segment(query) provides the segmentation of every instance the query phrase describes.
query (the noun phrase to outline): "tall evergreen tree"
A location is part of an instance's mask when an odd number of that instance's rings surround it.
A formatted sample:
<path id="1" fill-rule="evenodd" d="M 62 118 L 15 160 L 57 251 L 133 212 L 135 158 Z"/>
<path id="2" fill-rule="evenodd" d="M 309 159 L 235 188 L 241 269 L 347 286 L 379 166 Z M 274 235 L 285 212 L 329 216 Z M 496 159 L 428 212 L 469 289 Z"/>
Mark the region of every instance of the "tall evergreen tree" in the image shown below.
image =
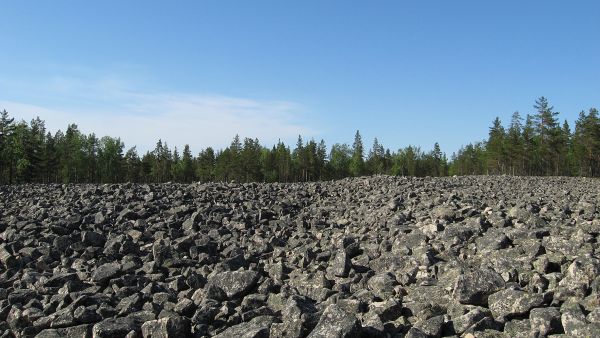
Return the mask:
<path id="1" fill-rule="evenodd" d="M 138 154 L 135 146 L 128 149 L 124 157 L 124 174 L 128 182 L 139 182 L 143 181 L 142 162 Z"/>
<path id="2" fill-rule="evenodd" d="M 65 133 L 59 130 L 54 135 L 46 130 L 44 121 L 37 117 L 29 123 L 23 121 L 16 123 L 5 110 L 0 115 L 0 184 L 27 182 L 164 182 L 170 180 L 181 182 L 223 180 L 285 182 L 319 180 L 380 173 L 397 175 L 436 176 L 459 174 L 565 175 L 600 176 L 600 120 L 596 108 L 581 113 L 572 132 L 568 122 L 558 123 L 558 114 L 543 96 L 535 102 L 536 114 L 527 115 L 524 124 L 518 112 L 514 113 L 508 126 L 504 127 L 499 118 L 494 121 L 486 141 L 469 144 L 453 154 L 450 163 L 436 142 L 432 151 L 426 153 L 412 145 L 392 153 L 375 139 L 366 161 L 361 136 L 357 130 L 352 147 L 335 143 L 328 155 L 324 140 L 318 143 L 313 139 L 305 143 L 300 135 L 294 151 L 280 141 L 270 149 L 262 146 L 257 139 L 245 138 L 243 144 L 237 134 L 230 146 L 219 152 L 207 147 L 194 159 L 187 144 L 181 156 L 176 146 L 173 154 L 166 143 L 159 140 L 154 150 L 146 153 L 140 160 L 134 146 L 123 155 L 124 144 L 118 138 L 106 137 L 99 140 L 94 134 L 84 135 L 75 124 L 68 125 Z"/>
<path id="3" fill-rule="evenodd" d="M 497 116 L 489 130 L 489 136 L 486 147 L 487 159 L 487 172 L 493 174 L 505 174 L 505 131 L 500 120 Z"/>
<path id="4" fill-rule="evenodd" d="M 316 156 L 316 167 L 317 165 L 316 175 L 315 179 L 319 180 L 323 180 L 324 178 L 327 153 L 327 148 L 324 140 L 322 138 L 317 147 Z"/>
<path id="5" fill-rule="evenodd" d="M 558 161 L 559 133 L 558 122 L 556 116 L 559 114 L 553 110 L 554 108 L 549 104 L 547 99 L 542 96 L 536 100 L 534 107 L 537 111 L 535 118 L 536 141 L 539 155 L 538 158 L 537 169 L 540 174 L 544 175 L 552 173 L 557 174 L 559 162 Z"/>
<path id="6" fill-rule="evenodd" d="M 350 164 L 350 174 L 355 177 L 363 175 L 365 171 L 364 168 L 365 167 L 364 162 L 364 149 L 361 135 L 357 129 L 355 136 L 352 151 L 352 156 Z"/>
<path id="7" fill-rule="evenodd" d="M 368 169 L 368 173 L 375 174 L 380 174 L 384 173 L 384 159 L 385 153 L 383 145 L 380 144 L 377 138 L 375 138 L 371 149 L 367 158 L 366 165 Z"/>
<path id="8" fill-rule="evenodd" d="M 182 181 L 187 183 L 192 182 L 196 179 L 195 174 L 194 160 L 189 146 L 187 143 L 184 148 L 181 161 L 181 165 Z"/>
<path id="9" fill-rule="evenodd" d="M 523 137 L 524 161 L 523 160 L 524 175 L 533 175 L 536 171 L 536 164 L 538 161 L 540 154 L 537 148 L 535 140 L 535 135 L 533 118 L 529 113 L 526 118 L 522 133 Z"/>
<path id="10" fill-rule="evenodd" d="M 12 168 L 10 167 L 11 163 L 12 153 L 11 142 L 12 144 L 13 135 L 15 127 L 14 122 L 14 118 L 11 118 L 6 110 L 3 110 L 0 114 L 0 176 L 2 180 L 1 182 L 8 183 L 12 183 Z"/>
<path id="11" fill-rule="evenodd" d="M 280 141 L 277 145 L 276 149 L 275 162 L 277 166 L 278 176 L 278 181 L 285 182 L 289 182 L 292 180 L 293 170 L 293 165 L 292 154 L 288 146 L 287 148 L 284 143 Z"/>
<path id="12" fill-rule="evenodd" d="M 261 154 L 262 149 L 257 139 L 245 138 L 243 147 L 241 153 L 241 160 L 243 171 L 243 176 L 242 178 L 244 182 L 262 181 L 261 172 L 261 168 L 260 164 Z"/>
<path id="13" fill-rule="evenodd" d="M 299 135 L 297 141 L 296 146 L 292 154 L 294 171 L 295 173 L 295 181 L 305 181 L 308 168 L 307 167 L 307 158 L 303 141 L 301 135 Z"/>
<path id="14" fill-rule="evenodd" d="M 442 152 L 439 143 L 436 142 L 433 149 L 431 153 L 432 163 L 433 163 L 431 171 L 431 175 L 436 177 L 443 176 L 446 170 L 446 160 L 443 153 Z"/>
<path id="15" fill-rule="evenodd" d="M 62 179 L 64 183 L 79 183 L 85 174 L 85 170 L 83 170 L 83 140 L 82 135 L 75 123 L 68 126 L 63 138 L 58 140 L 60 152 L 61 172 Z"/>
<path id="16" fill-rule="evenodd" d="M 568 120 L 564 120 L 561 130 L 561 145 L 560 152 L 561 156 L 560 160 L 562 164 L 562 172 L 559 174 L 566 176 L 571 176 L 575 170 L 574 156 L 573 152 L 572 141 L 572 135 L 570 127 L 567 121 Z"/>
<path id="17" fill-rule="evenodd" d="M 44 172 L 44 183 L 54 183 L 59 182 L 59 167 L 60 167 L 58 150 L 56 145 L 55 138 L 49 131 L 46 136 L 46 141 L 43 158 L 44 158 L 43 164 Z"/>
<path id="18" fill-rule="evenodd" d="M 579 174 L 583 176 L 600 176 L 600 119 L 598 115 L 598 111 L 594 108 L 590 109 L 588 114 L 582 111 L 580 114 L 576 124 L 575 132 L 573 138 L 573 148 L 574 154 L 579 170 Z"/>
<path id="19" fill-rule="evenodd" d="M 224 154 L 228 158 L 226 171 L 228 172 L 228 176 L 230 180 L 234 180 L 239 182 L 243 181 L 244 177 L 241 154 L 242 152 L 242 146 L 239 135 L 236 134 L 230 145 L 228 153 Z"/>
<path id="20" fill-rule="evenodd" d="M 519 112 L 514 112 L 511 118 L 511 120 L 507 135 L 506 146 L 506 152 L 508 155 L 508 172 L 512 175 L 523 174 L 523 159 L 524 153 L 522 133 L 522 119 Z"/>
<path id="21" fill-rule="evenodd" d="M 216 159 L 214 149 L 209 147 L 200 152 L 198 156 L 196 174 L 198 178 L 201 182 L 207 182 L 215 180 L 215 169 Z"/>

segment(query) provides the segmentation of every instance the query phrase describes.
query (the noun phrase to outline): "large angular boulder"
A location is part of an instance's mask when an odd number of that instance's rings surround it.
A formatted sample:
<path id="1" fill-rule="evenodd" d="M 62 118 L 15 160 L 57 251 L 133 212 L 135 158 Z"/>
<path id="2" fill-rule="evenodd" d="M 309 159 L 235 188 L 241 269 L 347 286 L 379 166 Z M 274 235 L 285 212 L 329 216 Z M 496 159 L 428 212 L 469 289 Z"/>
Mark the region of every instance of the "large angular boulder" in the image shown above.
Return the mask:
<path id="1" fill-rule="evenodd" d="M 481 305 L 486 306 L 487 304 L 489 295 L 501 290 L 505 287 L 505 282 L 501 275 L 490 269 L 481 269 L 464 274 L 459 276 L 456 281 L 454 287 L 453 295 L 460 303 L 464 304 Z"/>
<path id="2" fill-rule="evenodd" d="M 190 329 L 189 320 L 183 317 L 177 316 L 167 317 L 145 322 L 141 328 L 143 338 L 182 338 L 190 335 Z"/>
<path id="3" fill-rule="evenodd" d="M 507 319 L 528 314 L 531 309 L 542 305 L 544 300 L 542 294 L 535 294 L 517 290 L 506 289 L 495 293 L 489 296 L 488 303 L 489 301 L 489 307 L 495 319 L 502 322 Z"/>
<path id="4" fill-rule="evenodd" d="M 139 325 L 133 318 L 127 317 L 120 317 L 118 318 L 110 318 L 98 323 L 93 326 L 92 331 L 93 338 L 106 338 L 123 337 L 127 335 L 130 331 L 135 331 L 139 330 Z"/>
<path id="5" fill-rule="evenodd" d="M 225 292 L 226 296 L 230 299 L 238 298 L 247 294 L 255 287 L 260 276 L 258 272 L 250 270 L 241 270 L 237 271 L 228 271 L 219 273 L 213 276 L 209 280 L 208 287 L 214 286 Z"/>
<path id="6" fill-rule="evenodd" d="M 113 278 L 118 276 L 121 271 L 121 264 L 114 262 L 108 263 L 101 265 L 94 270 L 92 274 L 92 281 L 96 283 L 102 284 Z"/>
<path id="7" fill-rule="evenodd" d="M 336 305 L 332 304 L 327 307 L 323 313 L 317 325 L 308 337 L 311 338 L 348 338 L 355 337 L 359 334 L 361 326 L 359 321 L 355 315 L 344 311 Z"/>
<path id="8" fill-rule="evenodd" d="M 215 338 L 270 338 L 270 328 L 274 321 L 273 317 L 267 316 L 254 317 L 251 321 L 231 326 L 219 334 L 213 337 Z"/>

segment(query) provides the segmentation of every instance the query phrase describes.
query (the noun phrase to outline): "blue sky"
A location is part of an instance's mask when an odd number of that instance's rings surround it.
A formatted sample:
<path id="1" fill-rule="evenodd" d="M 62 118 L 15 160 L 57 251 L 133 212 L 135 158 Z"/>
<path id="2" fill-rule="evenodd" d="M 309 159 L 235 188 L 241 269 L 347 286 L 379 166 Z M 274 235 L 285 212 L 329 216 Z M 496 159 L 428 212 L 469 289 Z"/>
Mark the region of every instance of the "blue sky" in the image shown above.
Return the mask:
<path id="1" fill-rule="evenodd" d="M 280 139 L 293 144 L 299 132 L 307 138 L 325 139 L 328 145 L 338 142 L 351 143 L 356 129 L 360 130 L 367 148 L 375 137 L 392 150 L 413 143 L 427 150 L 437 141 L 448 154 L 467 143 L 485 138 L 491 121 L 498 115 L 506 123 L 514 110 L 531 114 L 534 100 L 543 94 L 571 124 L 581 110 L 600 105 L 600 3 L 596 1 L 341 1 L 224 1 L 5 1 L 0 4 L 0 106 L 18 118 L 42 117 L 50 129 L 65 128 L 68 122 L 77 123 L 84 132 L 120 136 L 128 146 L 137 145 L 143 151 L 153 147 L 159 137 L 173 146 L 189 143 L 195 152 L 206 146 L 226 146 L 234 135 L 257 137 L 267 146 Z"/>

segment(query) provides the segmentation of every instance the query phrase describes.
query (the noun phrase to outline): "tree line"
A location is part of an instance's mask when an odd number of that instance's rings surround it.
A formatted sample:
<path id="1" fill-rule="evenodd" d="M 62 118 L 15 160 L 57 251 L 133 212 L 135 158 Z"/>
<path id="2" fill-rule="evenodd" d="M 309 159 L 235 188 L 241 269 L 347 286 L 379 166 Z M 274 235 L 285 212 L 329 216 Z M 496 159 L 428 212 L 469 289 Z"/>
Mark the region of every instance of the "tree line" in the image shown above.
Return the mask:
<path id="1" fill-rule="evenodd" d="M 526 116 L 524 124 L 518 112 L 514 113 L 509 126 L 504 127 L 499 118 L 495 119 L 489 132 L 488 140 L 470 144 L 453 154 L 449 161 L 436 142 L 431 151 L 426 152 L 417 146 L 409 146 L 393 151 L 385 147 L 375 138 L 370 149 L 365 148 L 359 130 L 355 133 L 352 145 L 335 143 L 328 149 L 324 141 L 317 142 L 312 139 L 305 142 L 300 135 L 293 148 L 280 141 L 271 147 L 262 146 L 258 139 L 235 137 L 226 149 L 204 148 L 194 157 L 188 144 L 180 151 L 176 146 L 172 149 L 160 139 L 154 149 L 140 155 L 135 146 L 126 150 L 120 138 L 81 133 L 76 124 L 69 124 L 65 131 L 49 132 L 39 117 L 29 122 L 17 121 L 4 110 L 0 116 L 0 184 L 27 183 L 92 183 L 141 182 L 145 183 L 211 181 L 264 182 L 293 182 L 325 180 L 376 174 L 411 176 L 437 176 L 477 174 L 600 176 L 600 123 L 597 110 L 593 108 L 587 113 L 581 112 L 573 133 L 566 121 L 559 126 L 558 115 L 542 96 L 535 103 L 536 114 Z"/>
<path id="2" fill-rule="evenodd" d="M 535 102 L 533 114 L 527 114 L 524 120 L 518 111 L 513 113 L 510 122 L 507 126 L 503 126 L 500 119 L 496 118 L 489 129 L 489 135 L 486 141 L 469 144 L 451 156 L 451 174 L 465 175 L 470 174 L 498 174 L 548 176 L 579 176 L 596 177 L 600 176 L 600 120 L 597 108 L 592 108 L 587 112 L 581 110 L 573 132 L 566 119 L 561 124 L 557 113 L 545 97 L 540 97 Z"/>

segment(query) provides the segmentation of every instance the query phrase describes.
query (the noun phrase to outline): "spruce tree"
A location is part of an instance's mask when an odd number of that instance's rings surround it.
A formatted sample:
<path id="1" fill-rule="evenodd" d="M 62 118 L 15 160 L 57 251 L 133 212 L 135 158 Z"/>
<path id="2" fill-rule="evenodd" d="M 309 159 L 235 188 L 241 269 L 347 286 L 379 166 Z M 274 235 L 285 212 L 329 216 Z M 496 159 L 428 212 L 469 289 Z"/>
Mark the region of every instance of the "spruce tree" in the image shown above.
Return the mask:
<path id="1" fill-rule="evenodd" d="M 185 144 L 183 152 L 181 161 L 182 171 L 181 169 L 182 175 L 182 181 L 187 183 L 191 182 L 195 180 L 195 175 L 194 160 L 190 148 L 188 144 Z"/>
<path id="2" fill-rule="evenodd" d="M 506 147 L 506 151 L 508 155 L 508 170 L 511 175 L 523 174 L 523 144 L 522 133 L 522 119 L 519 112 L 514 112 L 511 118 L 510 126 L 507 134 Z"/>
<path id="3" fill-rule="evenodd" d="M 355 136 L 352 151 L 352 156 L 350 164 L 350 174 L 355 177 L 360 176 L 364 174 L 364 149 L 361 136 L 359 131 L 357 129 Z"/>
<path id="4" fill-rule="evenodd" d="M 500 120 L 497 116 L 494 121 L 492 126 L 489 130 L 489 137 L 486 145 L 487 159 L 487 169 L 488 173 L 495 174 L 504 174 L 505 155 L 504 157 L 505 152 L 504 148 L 505 144 L 505 132 Z"/>

